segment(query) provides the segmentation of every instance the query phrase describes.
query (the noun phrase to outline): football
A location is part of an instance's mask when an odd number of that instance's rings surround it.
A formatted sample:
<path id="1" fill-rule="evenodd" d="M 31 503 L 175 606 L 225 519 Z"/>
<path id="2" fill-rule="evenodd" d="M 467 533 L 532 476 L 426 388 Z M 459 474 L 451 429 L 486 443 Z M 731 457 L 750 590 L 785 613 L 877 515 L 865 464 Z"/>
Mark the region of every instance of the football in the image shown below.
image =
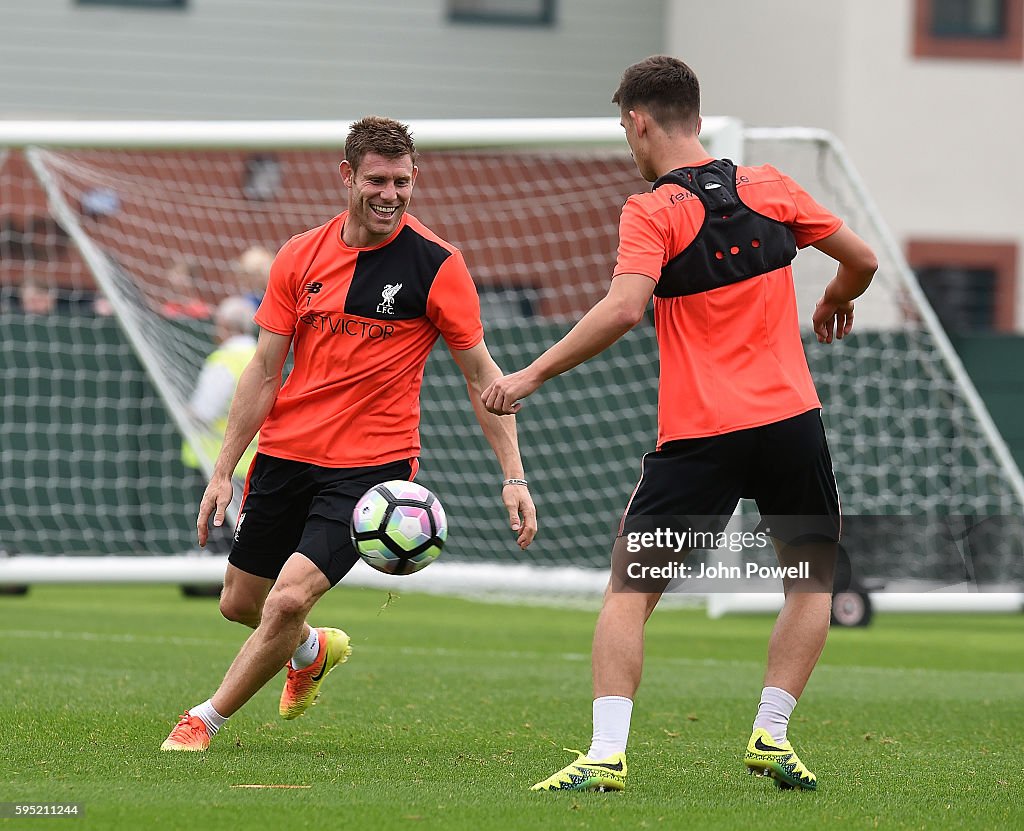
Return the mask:
<path id="1" fill-rule="evenodd" d="M 441 552 L 448 535 L 446 515 L 438 498 L 427 488 L 410 481 L 392 480 L 373 486 L 357 502 L 353 512 L 351 531 L 354 547 L 362 559 L 375 569 L 388 574 L 405 575 L 419 571 L 434 561 Z"/>

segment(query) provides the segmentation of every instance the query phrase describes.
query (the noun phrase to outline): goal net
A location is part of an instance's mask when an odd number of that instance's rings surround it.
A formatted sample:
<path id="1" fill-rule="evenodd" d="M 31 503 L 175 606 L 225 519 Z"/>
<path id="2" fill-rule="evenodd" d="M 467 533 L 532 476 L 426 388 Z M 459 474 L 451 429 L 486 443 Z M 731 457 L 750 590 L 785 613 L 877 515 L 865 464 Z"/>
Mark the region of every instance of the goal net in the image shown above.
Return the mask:
<path id="1" fill-rule="evenodd" d="M 199 369 L 213 345 L 212 309 L 226 296 L 259 294 L 259 276 L 246 272 L 255 248 L 274 251 L 294 233 L 322 223 L 345 207 L 337 168 L 347 124 L 291 125 L 64 125 L 28 125 L 1 150 L 0 261 L 4 411 L 0 432 L 0 544 L 12 557 L 0 570 L 38 554 L 66 577 L 71 556 L 119 554 L 138 558 L 141 579 L 165 576 L 153 563 L 190 551 L 202 476 L 182 466 L 181 441 L 190 438 L 206 471 L 211 463 L 186 412 Z M 808 356 L 823 402 L 847 515 L 1004 517 L 1020 514 L 1024 489 L 1014 463 L 855 173 L 830 136 L 804 131 L 743 131 L 732 120 L 707 119 L 705 134 L 711 153 L 751 163 L 770 161 L 793 176 L 869 241 L 882 258 L 879 275 L 858 309 L 858 331 L 849 340 L 825 348 L 806 338 Z M 488 346 L 503 369 L 518 369 L 556 340 L 606 291 L 615 255 L 618 214 L 625 198 L 644 189 L 613 118 L 547 121 L 414 123 L 421 169 L 411 211 L 463 251 L 480 290 Z M 453 526 L 444 562 L 409 580 L 431 581 L 448 564 L 531 564 L 549 585 L 557 567 L 570 584 L 602 577 L 614 528 L 656 434 L 657 353 L 651 323 L 645 321 L 604 354 L 552 382 L 528 401 L 519 420 L 520 443 L 543 531 L 524 555 L 512 543 L 499 497 L 500 472 L 474 420 L 461 376 L 442 346 L 431 356 L 424 381 L 421 482 L 440 494 Z M 811 250 L 796 259 L 797 287 L 805 321 L 834 267 Z M 1000 582 L 1021 580 L 1019 552 L 1006 551 L 987 565 Z M 42 284 L 54 307 L 31 312 L 24 284 Z M 870 569 L 891 579 L 880 559 Z"/>
<path id="2" fill-rule="evenodd" d="M 841 342 L 820 346 L 809 329 L 810 313 L 835 269 L 831 260 L 810 247 L 800 253 L 794 264 L 795 287 L 805 326 L 805 352 L 821 400 L 844 516 L 841 570 L 854 579 L 854 588 L 883 590 L 890 595 L 875 604 L 879 609 L 952 610 L 1022 608 L 1019 594 L 996 599 L 990 592 L 1018 590 L 1024 581 L 1024 482 L 1014 461 L 864 184 L 836 139 L 825 131 L 795 128 L 745 129 L 745 163 L 770 163 L 787 172 L 867 240 L 879 257 L 879 270 L 868 292 L 858 300 L 855 332 Z M 711 596 L 712 607 L 762 609 L 779 604 L 782 598 Z M 975 604 L 934 595 L 949 591 L 990 591 Z M 774 560 L 772 551 L 746 551 L 744 559 Z"/>

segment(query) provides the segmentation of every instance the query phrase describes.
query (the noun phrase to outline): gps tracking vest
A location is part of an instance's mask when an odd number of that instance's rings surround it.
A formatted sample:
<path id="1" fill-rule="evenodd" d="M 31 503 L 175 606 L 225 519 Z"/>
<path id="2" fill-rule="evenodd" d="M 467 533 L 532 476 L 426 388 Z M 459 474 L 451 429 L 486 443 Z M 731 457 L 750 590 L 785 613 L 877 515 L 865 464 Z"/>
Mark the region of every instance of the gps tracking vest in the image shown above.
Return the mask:
<path id="1" fill-rule="evenodd" d="M 723 158 L 702 166 L 676 169 L 657 179 L 652 189 L 668 184 L 678 185 L 696 196 L 705 208 L 704 222 L 693 241 L 681 252 L 666 263 L 654 293 L 657 297 L 676 297 L 697 294 L 746 280 L 788 266 L 798 251 L 793 234 L 785 224 L 758 213 L 742 202 L 737 193 L 736 178 L 737 166 Z"/>

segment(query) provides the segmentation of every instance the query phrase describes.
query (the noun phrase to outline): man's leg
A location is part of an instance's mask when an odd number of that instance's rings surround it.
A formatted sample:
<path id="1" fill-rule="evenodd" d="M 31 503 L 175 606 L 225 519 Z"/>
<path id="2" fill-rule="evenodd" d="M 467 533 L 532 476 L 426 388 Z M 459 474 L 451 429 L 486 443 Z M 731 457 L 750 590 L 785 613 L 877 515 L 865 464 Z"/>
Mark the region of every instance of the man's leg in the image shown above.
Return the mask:
<path id="1" fill-rule="evenodd" d="M 750 453 L 744 439 L 729 435 L 674 441 L 643 457 L 641 477 L 626 506 L 612 552 L 610 579 L 595 631 L 592 658 L 594 692 L 592 741 L 588 753 L 547 779 L 533 786 L 533 790 L 623 789 L 626 775 L 625 749 L 627 745 L 634 696 L 642 677 L 645 625 L 670 581 L 650 574 L 661 574 L 688 554 L 664 535 L 724 528 L 742 493 L 742 462 Z"/>
<path id="2" fill-rule="evenodd" d="M 630 586 L 624 578 L 630 556 L 626 551 L 624 538 L 618 538 L 613 549 L 612 573 L 595 629 L 592 653 L 592 667 L 594 692 L 592 741 L 587 753 L 549 778 L 533 786 L 532 790 L 556 790 L 577 789 L 620 790 L 624 787 L 626 774 L 625 752 L 628 739 L 633 699 L 642 677 L 645 625 L 661 597 L 664 583 L 656 580 L 654 585 Z"/>
<path id="3" fill-rule="evenodd" d="M 319 598 L 331 587 L 322 571 L 302 555 L 296 553 L 289 558 L 276 581 L 254 576 L 229 565 L 222 611 L 225 617 L 253 626 L 255 630 L 240 650 L 213 698 L 187 710 L 160 749 L 167 750 L 203 751 L 208 747 L 210 739 L 230 716 L 242 706 L 279 671 L 300 644 L 304 634 L 316 633 L 304 622 L 307 614 Z M 344 636 L 343 652 L 348 649 L 348 638 Z"/>
<path id="4" fill-rule="evenodd" d="M 814 543 L 797 546 L 786 546 L 775 540 L 779 563 L 785 567 L 805 563 L 810 577 L 784 581 L 785 602 L 770 636 L 764 686 L 745 758 L 748 769 L 772 776 L 781 786 L 816 789 L 816 777 L 800 761 L 787 737 L 788 722 L 825 645 L 830 623 L 831 595 L 836 556 L 836 543 Z"/>
<path id="5" fill-rule="evenodd" d="M 592 743 L 586 757 L 595 760 L 605 759 L 626 752 L 633 700 L 641 680 L 644 654 L 644 627 L 660 598 L 660 592 L 649 593 L 617 591 L 610 584 L 596 625 L 592 653 L 592 666 L 594 691 Z"/>
<path id="6" fill-rule="evenodd" d="M 660 598 L 661 593 L 649 593 L 616 591 L 608 587 L 595 629 L 592 657 L 594 696 L 620 696 L 633 699 L 641 679 L 643 665 L 644 627 Z"/>
<path id="7" fill-rule="evenodd" d="M 788 722 L 824 647 L 830 623 L 831 600 L 841 516 L 839 498 L 825 431 L 818 409 L 755 429 L 756 445 L 750 473 L 751 488 L 763 521 L 770 525 L 779 562 L 783 567 L 804 566 L 801 578 L 784 580 L 785 603 L 778 617 L 769 642 L 765 683 L 744 759 L 748 769 L 763 771 L 785 787 L 816 788 L 816 778 L 800 761 L 787 738 Z"/>
<path id="8" fill-rule="evenodd" d="M 799 565 L 802 561 L 808 564 L 809 577 L 784 581 L 785 603 L 778 616 L 769 641 L 765 680 L 765 686 L 777 687 L 787 691 L 794 699 L 800 697 L 824 647 L 830 626 L 832 588 L 836 556 L 836 543 L 814 543 L 793 547 L 775 542 L 780 564 L 784 566 Z"/>
<path id="9" fill-rule="evenodd" d="M 240 569 L 229 563 L 226 571 L 224 588 L 220 601 L 220 611 L 225 618 L 256 629 L 259 624 L 264 604 L 267 596 L 274 585 L 274 580 L 251 574 Z M 298 648 L 292 654 L 290 666 L 296 669 L 302 669 L 314 663 L 319 655 L 319 642 L 318 633 L 306 622 L 303 627 Z"/>
<path id="10" fill-rule="evenodd" d="M 255 630 L 259 625 L 265 601 L 274 584 L 275 580 L 248 573 L 229 563 L 225 573 L 224 587 L 220 599 L 220 612 L 225 619 L 242 624 Z"/>
<path id="11" fill-rule="evenodd" d="M 259 623 L 267 596 L 274 585 L 274 580 L 247 573 L 229 563 L 226 570 L 224 588 L 220 598 L 220 610 L 223 617 L 228 620 L 240 623 L 252 629 L 256 629 Z M 318 651 L 316 632 L 306 621 L 303 627 L 298 647 L 292 655 L 292 666 L 297 669 L 307 666 L 315 661 Z"/>
<path id="12" fill-rule="evenodd" d="M 296 649 L 306 628 L 305 620 L 312 607 L 331 586 L 321 570 L 301 554 L 295 553 L 290 557 L 266 598 L 257 627 L 243 646 L 211 701 L 216 711 L 226 718 L 238 710 L 282 668 Z"/>

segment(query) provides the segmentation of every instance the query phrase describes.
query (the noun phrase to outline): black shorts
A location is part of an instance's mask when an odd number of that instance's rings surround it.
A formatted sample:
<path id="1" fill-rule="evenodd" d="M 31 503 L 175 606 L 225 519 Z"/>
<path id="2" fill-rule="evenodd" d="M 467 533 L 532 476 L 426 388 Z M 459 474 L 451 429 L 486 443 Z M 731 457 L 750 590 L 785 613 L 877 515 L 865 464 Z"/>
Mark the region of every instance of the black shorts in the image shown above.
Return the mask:
<path id="1" fill-rule="evenodd" d="M 809 538 L 838 541 L 841 523 L 839 498 L 820 410 L 815 409 L 779 422 L 720 435 L 667 442 L 660 449 L 644 456 L 641 476 L 620 522 L 619 537 L 632 531 L 647 531 L 663 524 L 670 516 L 689 523 L 693 530 L 717 532 L 724 528 L 741 498 L 754 499 L 762 518 L 760 526 L 777 539 L 792 543 Z"/>
<path id="2" fill-rule="evenodd" d="M 416 459 L 408 459 L 376 466 L 353 468 L 330 468 L 257 454 L 249 478 L 229 558 L 231 564 L 245 572 L 270 579 L 276 579 L 290 556 L 298 551 L 321 569 L 333 587 L 351 570 L 358 558 L 351 541 L 350 530 L 352 513 L 358 499 L 372 486 L 388 480 L 412 480 L 418 466 Z"/>

